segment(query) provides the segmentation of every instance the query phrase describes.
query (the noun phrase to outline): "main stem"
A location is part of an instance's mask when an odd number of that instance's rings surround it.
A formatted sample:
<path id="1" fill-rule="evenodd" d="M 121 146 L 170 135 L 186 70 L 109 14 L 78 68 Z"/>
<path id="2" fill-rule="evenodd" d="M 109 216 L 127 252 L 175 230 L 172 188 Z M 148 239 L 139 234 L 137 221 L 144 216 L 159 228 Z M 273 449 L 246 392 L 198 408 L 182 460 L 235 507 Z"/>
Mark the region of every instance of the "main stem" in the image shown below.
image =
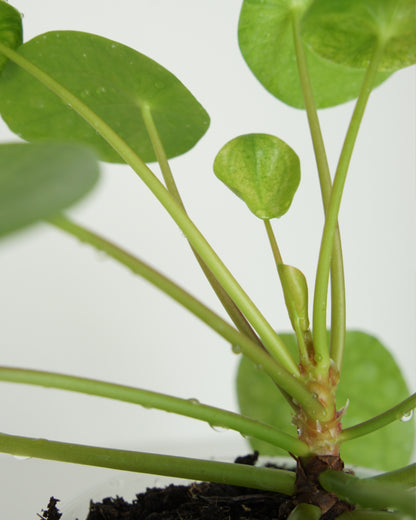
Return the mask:
<path id="1" fill-rule="evenodd" d="M 339 210 L 344 186 L 354 146 L 367 102 L 375 81 L 379 62 L 383 53 L 383 45 L 377 44 L 365 76 L 346 136 L 336 171 L 332 190 L 326 216 L 320 251 L 316 278 L 313 309 L 313 333 L 314 345 L 326 345 L 326 304 L 330 267 Z"/>
<path id="2" fill-rule="evenodd" d="M 299 377 L 299 369 L 291 357 L 282 341 L 271 326 L 241 287 L 191 220 L 181 206 L 140 158 L 112 128 L 84 103 L 62 85 L 17 52 L 0 43 L 0 52 L 38 80 L 46 87 L 56 94 L 60 99 L 69 105 L 109 143 L 120 156 L 137 174 L 161 203 L 218 280 L 235 302 L 258 333 L 268 351 L 292 374 Z"/>

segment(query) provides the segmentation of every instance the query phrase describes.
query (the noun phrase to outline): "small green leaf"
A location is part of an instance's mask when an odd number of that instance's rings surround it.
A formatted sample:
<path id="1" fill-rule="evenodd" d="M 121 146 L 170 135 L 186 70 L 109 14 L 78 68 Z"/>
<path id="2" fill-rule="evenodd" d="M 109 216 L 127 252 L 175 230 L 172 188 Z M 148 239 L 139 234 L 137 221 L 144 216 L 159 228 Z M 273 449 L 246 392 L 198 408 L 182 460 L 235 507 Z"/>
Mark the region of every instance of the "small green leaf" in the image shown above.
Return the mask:
<path id="1" fill-rule="evenodd" d="M 315 0 L 303 21 L 302 28 L 302 36 L 315 52 L 327 59 L 346 66 L 361 68 L 366 68 L 376 48 L 380 45 L 384 47 L 379 69 L 383 71 L 394 71 L 412 64 L 416 63 L 416 12 L 414 0 L 333 0 Z"/>
<path id="2" fill-rule="evenodd" d="M 340 384 L 337 391 L 337 407 L 341 408 L 350 400 L 342 423 L 345 428 L 367 420 L 395 405 L 409 395 L 406 384 L 394 359 L 382 344 L 374 337 L 359 331 L 347 331 L 346 346 Z M 412 454 L 415 435 L 414 421 L 403 422 L 397 421 L 373 433 L 344 443 L 341 447 L 341 456 L 345 462 L 387 471 L 396 469 L 407 464 Z M 258 369 L 247 359 L 243 358 L 240 365 L 237 378 L 237 391 L 240 408 L 243 414 L 268 423 L 291 434 L 296 433 L 291 421 L 292 410 L 275 386 L 264 372 Z M 252 440 L 252 447 L 267 455 L 280 455 L 285 452 L 263 442 Z M 296 340 L 294 334 L 279 334 L 293 356 L 297 355 Z"/>
<path id="3" fill-rule="evenodd" d="M 21 143 L 0 145 L 0 237 L 4 235 L 34 223 L 39 220 L 50 217 L 77 201 L 89 191 L 98 180 L 98 162 L 96 156 L 91 150 L 79 145 L 63 143 L 39 143 L 35 144 Z"/>
<path id="4" fill-rule="evenodd" d="M 304 108 L 303 97 L 297 67 L 292 25 L 295 12 L 297 17 L 306 11 L 311 2 L 310 0 L 292 1 L 294 0 L 244 0 L 240 15 L 238 33 L 239 43 L 242 54 L 252 72 L 268 91 L 286 104 L 299 108 Z M 364 77 L 365 71 L 334 63 L 321 57 L 308 47 L 304 47 L 316 106 L 320 108 L 330 107 L 348 101 L 357 97 Z M 378 84 L 385 80 L 389 74 L 379 72 L 376 83 Z"/>
<path id="5" fill-rule="evenodd" d="M 70 31 L 55 31 L 38 36 L 20 47 L 19 53 L 48 74 L 74 94 L 93 110 L 126 141 L 129 146 L 147 163 L 157 160 L 142 117 L 142 107 L 149 108 L 168 158 L 182 154 L 191 149 L 204 134 L 209 126 L 209 117 L 197 100 L 175 76 L 151 59 L 124 45 L 92 34 Z M 77 114 L 37 80 L 10 62 L 6 67 L 0 83 L 0 112 L 11 130 L 30 142 L 54 138 L 81 142 L 91 145 L 98 151 L 100 159 L 111 162 L 124 162 L 117 153 Z"/>
<path id="6" fill-rule="evenodd" d="M 10 48 L 15 49 L 22 43 L 23 34 L 21 13 L 6 2 L 2 0 L 0 0 L 0 42 Z M 7 61 L 7 58 L 0 54 L 0 71 L 2 70 Z"/>
<path id="7" fill-rule="evenodd" d="M 214 169 L 215 175 L 246 203 L 250 210 L 258 217 L 264 219 L 269 219 L 282 216 L 289 208 L 300 181 L 300 164 L 298 156 L 287 144 L 276 137 L 266 134 L 247 134 L 236 138 L 228 142 L 218 153 L 214 162 Z"/>

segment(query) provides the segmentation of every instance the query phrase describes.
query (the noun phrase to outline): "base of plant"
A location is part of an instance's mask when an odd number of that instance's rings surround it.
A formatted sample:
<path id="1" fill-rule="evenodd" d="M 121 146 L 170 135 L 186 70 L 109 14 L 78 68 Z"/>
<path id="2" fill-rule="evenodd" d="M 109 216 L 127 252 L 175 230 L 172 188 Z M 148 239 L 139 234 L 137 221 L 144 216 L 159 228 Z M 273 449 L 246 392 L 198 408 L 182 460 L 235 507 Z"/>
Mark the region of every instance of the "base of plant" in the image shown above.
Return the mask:
<path id="1" fill-rule="evenodd" d="M 78 520 L 145 520 L 152 518 L 167 520 L 230 520 L 286 520 L 298 503 L 314 504 L 321 508 L 323 520 L 335 520 L 341 513 L 355 509 L 349 504 L 340 500 L 333 494 L 323 490 L 318 481 L 319 474 L 327 469 L 342 471 L 344 466 L 339 457 L 329 456 L 315 456 L 308 459 L 297 459 L 297 467 L 291 470 L 286 467 L 280 468 L 296 472 L 296 493 L 291 496 L 280 493 L 216 483 L 192 483 L 188 485 L 170 485 L 164 488 L 149 488 L 144 492 L 137 494 L 135 499 L 130 503 L 118 496 L 105 498 L 100 502 L 91 502 L 87 517 Z M 52 497 L 41 519 L 58 520 L 62 517 L 58 509 L 58 500 Z M 237 458 L 235 463 L 253 465 L 257 463 L 258 453 Z M 272 464 L 265 464 L 269 467 L 279 467 Z"/>

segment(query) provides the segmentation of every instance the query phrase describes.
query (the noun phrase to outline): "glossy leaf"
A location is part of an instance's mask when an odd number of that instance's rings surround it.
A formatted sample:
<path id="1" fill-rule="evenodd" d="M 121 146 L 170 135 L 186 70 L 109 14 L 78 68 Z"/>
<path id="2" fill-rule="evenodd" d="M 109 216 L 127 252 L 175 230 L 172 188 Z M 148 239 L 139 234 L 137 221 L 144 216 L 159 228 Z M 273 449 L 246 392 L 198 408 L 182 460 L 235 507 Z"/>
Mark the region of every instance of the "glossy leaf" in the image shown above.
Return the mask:
<path id="1" fill-rule="evenodd" d="M 299 108 L 305 108 L 298 73 L 294 43 L 292 22 L 294 13 L 300 16 L 310 5 L 310 0 L 244 0 L 240 16 L 238 34 L 240 49 L 244 58 L 252 72 L 268 91 L 286 104 Z M 317 107 L 323 108 L 332 106 L 357 98 L 365 71 L 334 63 L 323 58 L 305 45 L 305 50 L 312 87 Z M 377 85 L 388 77 L 388 73 L 379 73 L 377 77 Z"/>
<path id="2" fill-rule="evenodd" d="M 23 33 L 21 15 L 18 11 L 6 2 L 2 0 L 0 0 L 0 42 L 10 48 L 15 49 L 22 43 Z M 0 71 L 2 70 L 7 61 L 7 59 L 0 52 Z"/>
<path id="3" fill-rule="evenodd" d="M 347 331 L 346 346 L 341 380 L 337 392 L 337 408 L 343 408 L 349 399 L 349 404 L 342 423 L 345 428 L 367 420 L 395 405 L 409 395 L 406 384 L 394 359 L 382 344 L 374 337 L 359 331 Z M 415 434 L 414 421 L 403 422 L 398 421 L 369 435 L 344 443 L 341 447 L 341 455 L 345 463 L 371 467 L 382 470 L 392 470 L 407 464 L 412 454 Z M 262 371 L 253 366 L 251 362 L 243 358 L 240 365 L 237 380 L 237 391 L 240 408 L 243 414 L 269 423 L 291 434 L 296 434 L 295 428 L 291 423 L 292 410 L 271 381 Z M 281 455 L 285 452 L 260 441 L 251 440 L 252 448 L 259 450 L 261 454 Z M 292 354 L 297 356 L 297 346 L 294 334 L 279 334 Z"/>
<path id="4" fill-rule="evenodd" d="M 142 115 L 142 108 L 148 106 L 168 157 L 173 157 L 184 153 L 194 146 L 206 131 L 209 124 L 209 117 L 197 100 L 175 76 L 151 59 L 122 44 L 91 34 L 69 31 L 55 31 L 38 36 L 20 47 L 19 52 L 77 96 L 111 126 L 145 162 L 155 161 L 155 156 Z M 86 143 L 93 146 L 98 152 L 101 159 L 110 162 L 123 162 L 116 152 L 78 115 L 38 81 L 15 65 L 10 62 L 6 67 L 0 83 L 0 111 L 5 121 L 14 132 L 30 142 L 49 138 L 64 139 Z"/>
<path id="5" fill-rule="evenodd" d="M 89 191 L 98 180 L 98 162 L 95 153 L 81 145 L 62 143 L 16 143 L 0 145 L 0 237 L 32 224 L 37 221 L 54 215 L 77 201 Z"/>
<path id="6" fill-rule="evenodd" d="M 303 37 L 316 53 L 327 59 L 343 65 L 360 68 L 366 68 L 376 47 L 380 44 L 384 46 L 383 54 L 378 70 L 393 71 L 416 63 L 416 12 L 414 0 L 337 0 L 315 0 L 303 21 L 302 32 Z"/>
<path id="7" fill-rule="evenodd" d="M 252 212 L 258 217 L 264 219 L 269 219 L 282 216 L 289 208 L 300 180 L 300 164 L 298 156 L 288 145 L 276 137 L 266 134 L 246 134 L 238 137 L 228 142 L 218 153 L 214 162 L 214 171 L 216 176 L 244 201 Z"/>

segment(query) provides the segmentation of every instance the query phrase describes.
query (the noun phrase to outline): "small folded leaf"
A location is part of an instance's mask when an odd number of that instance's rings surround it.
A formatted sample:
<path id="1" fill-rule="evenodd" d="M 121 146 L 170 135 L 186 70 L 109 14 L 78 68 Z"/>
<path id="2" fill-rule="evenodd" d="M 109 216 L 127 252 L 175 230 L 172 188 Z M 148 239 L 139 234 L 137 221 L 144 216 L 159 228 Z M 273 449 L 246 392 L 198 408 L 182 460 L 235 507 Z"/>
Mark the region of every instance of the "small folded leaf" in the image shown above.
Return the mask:
<path id="1" fill-rule="evenodd" d="M 98 180 L 98 162 L 94 152 L 80 145 L 63 143 L 40 143 L 36 144 L 20 143 L 4 144 L 0 146 L 0 237 L 4 235 L 30 225 L 39 220 L 53 216 L 78 200 L 88 192 Z"/>
<path id="2" fill-rule="evenodd" d="M 344 429 L 369 419 L 376 415 L 385 411 L 408 397 L 409 391 L 399 368 L 391 355 L 383 345 L 374 337 L 360 331 L 347 331 L 345 352 L 341 378 L 337 391 L 337 408 L 342 408 L 349 401 L 342 423 Z M 412 454 L 415 435 L 414 421 L 405 422 L 397 421 L 368 435 L 341 444 L 341 456 L 344 462 L 389 471 L 408 464 Z M 295 427 L 290 423 L 293 412 L 286 401 L 268 376 L 243 357 L 241 361 L 237 377 L 237 392 L 240 410 L 245 415 L 272 425 L 288 433 L 296 435 Z M 268 444 L 252 439 L 251 446 L 265 455 L 283 455 L 283 451 Z M 292 355 L 297 357 L 296 337 L 292 334 L 279 334 Z"/>
<path id="3" fill-rule="evenodd" d="M 324 58 L 343 65 L 360 68 L 366 68 L 378 44 L 383 46 L 383 54 L 378 70 L 387 71 L 394 71 L 412 64 L 416 63 L 416 12 L 414 0 L 340 0 L 336 2 L 332 0 L 315 0 L 305 16 L 302 25 L 302 37 L 311 46 L 313 50 Z"/>
<path id="4" fill-rule="evenodd" d="M 276 137 L 266 134 L 247 134 L 236 138 L 228 142 L 218 153 L 214 162 L 214 169 L 215 175 L 246 203 L 250 210 L 258 217 L 262 219 L 269 219 L 282 216 L 289 208 L 300 181 L 300 164 L 298 156 L 286 143 Z"/>
<path id="5" fill-rule="evenodd" d="M 278 264 L 278 270 L 284 294 L 286 305 L 292 325 L 295 331 L 299 328 L 303 333 L 309 329 L 308 304 L 308 289 L 305 277 L 301 271 L 292 266 L 284 264 Z"/>
<path id="6" fill-rule="evenodd" d="M 238 33 L 240 49 L 247 64 L 255 76 L 268 91 L 286 104 L 299 108 L 304 108 L 303 97 L 297 67 L 293 35 L 293 23 L 294 15 L 299 16 L 306 11 L 310 4 L 310 0 L 295 1 L 289 0 L 244 0 L 240 15 Z M 365 71 L 337 64 L 323 58 L 305 45 L 307 63 L 316 105 L 319 108 L 329 107 L 348 101 L 357 97 L 364 77 Z M 388 77 L 388 73 L 378 73 L 376 83 L 380 83 Z"/>
<path id="7" fill-rule="evenodd" d="M 21 14 L 14 8 L 3 0 L 0 0 L 0 42 L 4 45 L 15 50 L 22 42 L 23 35 Z M 0 53 L 0 71 L 2 70 L 8 59 Z"/>
<path id="8" fill-rule="evenodd" d="M 143 106 L 150 111 L 168 158 L 182 154 L 191 149 L 204 134 L 209 126 L 209 117 L 204 109 L 187 89 L 174 75 L 146 56 L 124 45 L 92 34 L 70 31 L 54 31 L 38 36 L 21 46 L 18 52 L 52 77 L 79 98 L 120 135 L 135 152 L 147 163 L 157 160 L 142 116 Z M 59 139 L 75 141 L 91 145 L 98 151 L 101 160 L 112 162 L 124 162 L 103 138 L 76 113 L 37 80 L 14 64 L 9 62 L 5 68 L 0 84 L 0 112 L 10 129 L 28 141 Z"/>
<path id="9" fill-rule="evenodd" d="M 299 504 L 293 509 L 288 517 L 288 520 L 319 520 L 321 517 L 321 511 L 320 507 L 311 504 L 303 503 Z"/>

